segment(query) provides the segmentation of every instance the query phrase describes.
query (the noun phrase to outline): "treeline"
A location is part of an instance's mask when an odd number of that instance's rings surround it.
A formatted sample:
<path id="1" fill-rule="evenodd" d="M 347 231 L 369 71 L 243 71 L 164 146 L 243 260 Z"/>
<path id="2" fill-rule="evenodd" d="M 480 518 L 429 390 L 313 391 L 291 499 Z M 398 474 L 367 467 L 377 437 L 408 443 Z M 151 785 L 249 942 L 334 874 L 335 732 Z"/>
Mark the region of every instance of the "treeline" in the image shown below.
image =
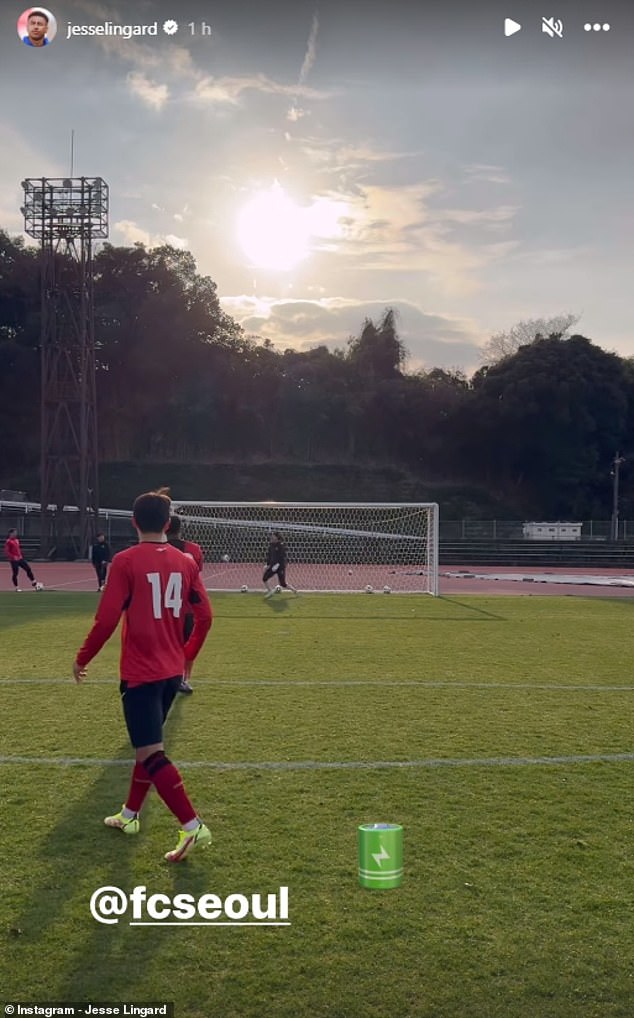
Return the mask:
<path id="1" fill-rule="evenodd" d="M 198 274 L 192 254 L 166 246 L 149 250 L 138 244 L 129 249 L 105 245 L 95 257 L 95 303 L 100 455 L 103 461 L 337 463 L 399 465 L 426 479 L 477 484 L 516 506 L 522 514 L 543 517 L 605 518 L 611 512 L 611 464 L 616 451 L 634 454 L 634 365 L 580 335 L 539 337 L 467 379 L 461 372 L 436 369 L 412 373 L 405 370 L 407 352 L 399 338 L 395 313 L 388 308 L 377 323 L 366 319 L 358 333 L 333 352 L 324 346 L 305 352 L 276 350 L 270 343 L 247 337 L 221 307 L 214 281 Z M 38 463 L 40 432 L 40 295 L 38 252 L 0 231 L 0 486 L 11 487 L 16 473 Z M 623 510 L 631 512 L 633 489 L 625 463 L 622 474 Z"/>

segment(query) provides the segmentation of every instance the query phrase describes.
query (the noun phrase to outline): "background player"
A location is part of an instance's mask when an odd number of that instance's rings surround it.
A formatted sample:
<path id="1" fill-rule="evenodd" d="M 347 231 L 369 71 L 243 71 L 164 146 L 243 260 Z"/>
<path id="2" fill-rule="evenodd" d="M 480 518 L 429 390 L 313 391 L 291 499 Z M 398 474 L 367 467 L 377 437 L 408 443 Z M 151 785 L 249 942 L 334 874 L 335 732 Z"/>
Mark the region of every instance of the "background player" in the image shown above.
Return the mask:
<path id="1" fill-rule="evenodd" d="M 199 573 L 202 573 L 204 562 L 202 547 L 195 542 L 182 539 L 180 535 L 182 522 L 178 515 L 172 514 L 167 532 L 167 536 L 169 543 L 193 559 L 197 566 Z M 193 691 L 190 681 L 193 662 L 186 662 L 179 692 L 190 695 Z M 192 613 L 186 613 L 184 621 L 184 635 L 186 641 L 191 634 L 194 623 L 194 617 Z"/>
<path id="2" fill-rule="evenodd" d="M 139 833 L 139 813 L 152 784 L 181 825 L 177 847 L 164 856 L 170 862 L 181 861 L 195 847 L 209 845 L 212 836 L 199 817 L 186 793 L 180 773 L 164 752 L 163 725 L 180 685 L 184 658 L 192 662 L 203 644 L 212 622 L 211 606 L 194 562 L 167 543 L 165 533 L 170 519 L 170 500 L 165 494 L 151 492 L 137 497 L 133 507 L 133 522 L 138 532 L 139 544 L 114 555 L 107 584 L 92 627 L 73 664 L 73 676 L 78 684 L 86 678 L 86 667 L 112 635 L 123 612 L 120 694 L 128 733 L 136 754 L 128 798 L 120 813 L 105 818 L 105 825 L 118 828 L 129 835 Z M 192 611 L 195 617 L 193 632 L 185 645 L 183 635 L 183 609 Z"/>
<path id="3" fill-rule="evenodd" d="M 297 590 L 287 582 L 286 577 L 287 551 L 279 532 L 274 532 L 273 536 L 268 549 L 266 567 L 263 574 L 263 581 L 267 590 L 266 597 L 270 597 L 274 592 L 269 583 L 270 578 L 276 577 L 276 584 L 285 589 L 290 589 L 293 593 L 297 594 Z"/>
<path id="4" fill-rule="evenodd" d="M 43 587 L 36 580 L 29 564 L 22 553 L 16 529 L 12 528 L 9 532 L 4 547 L 5 554 L 10 563 L 12 574 L 12 583 L 17 593 L 22 589 L 18 585 L 18 575 L 20 568 L 25 571 L 31 584 L 37 591 Z"/>
<path id="5" fill-rule="evenodd" d="M 105 534 L 99 533 L 92 547 L 91 555 L 92 563 L 96 573 L 98 582 L 98 591 L 102 592 L 106 581 L 108 565 L 111 560 L 111 550 L 105 539 Z"/>

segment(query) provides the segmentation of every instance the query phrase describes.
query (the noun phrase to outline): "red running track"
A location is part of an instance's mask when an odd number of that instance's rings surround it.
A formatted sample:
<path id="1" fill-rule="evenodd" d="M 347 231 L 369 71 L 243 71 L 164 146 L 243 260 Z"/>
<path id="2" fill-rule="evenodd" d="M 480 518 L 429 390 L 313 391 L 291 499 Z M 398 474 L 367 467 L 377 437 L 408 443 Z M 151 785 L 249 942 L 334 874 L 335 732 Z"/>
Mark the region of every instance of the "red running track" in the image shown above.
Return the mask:
<path id="1" fill-rule="evenodd" d="M 550 569 L 522 571 L 512 567 L 446 567 L 440 566 L 440 593 L 445 596 L 472 595 L 507 595 L 609 597 L 634 597 L 634 576 L 618 569 Z M 96 591 L 96 576 L 89 562 L 55 563 L 31 563 L 36 577 L 47 588 L 68 592 Z M 207 563 L 203 573 L 204 584 L 210 589 L 237 590 L 244 584 L 251 590 L 265 590 L 261 581 L 262 564 Z M 321 582 L 326 568 L 332 569 L 333 588 L 363 590 L 366 584 L 372 582 L 377 590 L 382 590 L 377 583 L 377 567 L 355 566 L 351 575 L 346 567 L 320 565 L 312 568 L 318 569 Z M 385 569 L 384 580 L 395 593 L 413 580 L 401 571 Z M 623 578 L 632 581 L 632 586 L 602 586 L 581 582 L 583 577 Z M 300 583 L 300 577 L 309 582 L 309 566 L 297 564 L 294 581 L 293 566 L 289 564 L 288 581 Z M 536 582 L 530 578 L 549 576 L 579 577 L 579 582 Z M 11 590 L 10 571 L 6 563 L 4 579 L 0 578 L 0 590 Z M 19 581 L 23 590 L 30 589 L 25 577 L 21 572 Z M 523 575 L 523 580 L 503 578 L 511 575 Z"/>

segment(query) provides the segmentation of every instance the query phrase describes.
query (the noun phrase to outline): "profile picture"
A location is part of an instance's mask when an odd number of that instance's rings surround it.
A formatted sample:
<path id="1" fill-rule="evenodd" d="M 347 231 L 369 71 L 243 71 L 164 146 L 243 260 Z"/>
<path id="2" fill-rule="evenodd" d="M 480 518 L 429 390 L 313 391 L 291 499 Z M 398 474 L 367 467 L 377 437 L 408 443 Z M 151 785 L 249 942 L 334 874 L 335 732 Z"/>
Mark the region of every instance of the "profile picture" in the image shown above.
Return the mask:
<path id="1" fill-rule="evenodd" d="M 53 40 L 57 32 L 57 23 L 53 14 L 48 10 L 42 7 L 32 7 L 25 10 L 20 16 L 17 23 L 18 36 L 25 45 L 36 48 L 49 45 Z"/>

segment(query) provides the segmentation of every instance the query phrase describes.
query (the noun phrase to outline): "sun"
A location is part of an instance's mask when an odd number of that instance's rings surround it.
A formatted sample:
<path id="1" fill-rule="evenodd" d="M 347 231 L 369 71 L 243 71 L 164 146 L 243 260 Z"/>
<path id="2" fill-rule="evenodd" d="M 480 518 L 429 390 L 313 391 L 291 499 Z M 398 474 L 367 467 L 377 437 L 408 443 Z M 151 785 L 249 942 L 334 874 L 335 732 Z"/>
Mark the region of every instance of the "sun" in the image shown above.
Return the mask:
<path id="1" fill-rule="evenodd" d="M 291 269 L 307 257 L 309 250 L 309 227 L 304 211 L 287 196 L 277 182 L 271 189 L 260 192 L 245 205 L 238 218 L 238 240 L 243 250 L 254 265 L 266 269 L 285 271 Z"/>
<path id="2" fill-rule="evenodd" d="M 242 209 L 237 221 L 237 237 L 242 249 L 254 266 L 275 271 L 287 271 L 292 269 L 311 254 L 311 241 L 317 238 L 335 238 L 340 232 L 338 221 L 344 210 L 341 203 L 322 198 L 315 199 L 310 206 L 302 207 L 295 203 L 278 183 L 269 189 L 258 192 Z"/>

